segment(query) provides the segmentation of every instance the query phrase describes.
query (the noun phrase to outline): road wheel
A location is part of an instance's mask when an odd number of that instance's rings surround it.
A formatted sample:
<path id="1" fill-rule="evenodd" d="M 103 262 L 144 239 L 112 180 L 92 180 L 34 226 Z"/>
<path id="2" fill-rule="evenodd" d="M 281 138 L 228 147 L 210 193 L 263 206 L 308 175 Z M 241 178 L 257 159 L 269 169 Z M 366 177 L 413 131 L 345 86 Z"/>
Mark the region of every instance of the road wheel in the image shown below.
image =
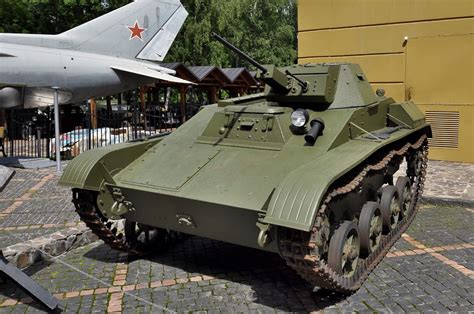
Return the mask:
<path id="1" fill-rule="evenodd" d="M 384 233 L 388 233 L 395 228 L 399 220 L 400 216 L 400 203 L 397 188 L 394 186 L 387 186 L 383 188 L 380 202 L 380 206 L 382 218 L 383 226 Z"/>
<path id="2" fill-rule="evenodd" d="M 411 210 L 412 198 L 412 193 L 411 184 L 409 178 L 405 177 L 398 177 L 397 181 L 395 186 L 399 195 L 401 219 L 405 217 L 410 214 L 409 211 Z"/>
<path id="3" fill-rule="evenodd" d="M 340 275 L 347 277 L 352 277 L 357 268 L 359 259 L 360 247 L 359 236 L 356 223 L 349 221 L 345 221 L 338 227 L 331 238 L 329 247 L 328 260 L 328 266 Z"/>
<path id="4" fill-rule="evenodd" d="M 363 207 L 359 218 L 358 231 L 359 229 L 360 242 L 361 256 L 365 257 L 374 251 L 375 251 L 379 244 L 382 236 L 382 222 L 381 211 L 378 202 L 367 202 Z"/>

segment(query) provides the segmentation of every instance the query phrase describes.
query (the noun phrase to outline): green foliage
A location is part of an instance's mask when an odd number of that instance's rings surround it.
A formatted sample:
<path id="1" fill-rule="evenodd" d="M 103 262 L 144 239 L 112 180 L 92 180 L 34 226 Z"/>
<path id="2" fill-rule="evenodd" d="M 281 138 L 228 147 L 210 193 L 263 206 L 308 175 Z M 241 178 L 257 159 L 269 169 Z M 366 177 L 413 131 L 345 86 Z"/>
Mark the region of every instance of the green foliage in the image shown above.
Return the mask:
<path id="1" fill-rule="evenodd" d="M 24 5 L 21 1 L 9 0 L 2 0 L 0 3 L 0 32 L 11 32 L 24 33 L 29 31 L 31 23 L 31 13 L 28 7 Z"/>
<path id="2" fill-rule="evenodd" d="M 16 33 L 55 34 L 63 32 L 76 26 L 84 23 L 94 18 L 124 5 L 130 2 L 129 0 L 108 0 L 109 6 L 107 7 L 103 6 L 101 0 L 0 0 L 0 32 Z"/>
<path id="3" fill-rule="evenodd" d="M 231 52 L 225 49 L 222 45 L 211 38 L 210 33 L 215 32 L 223 36 L 261 63 L 266 64 L 288 65 L 294 63 L 297 57 L 296 52 L 296 0 L 183 0 L 182 2 L 190 14 L 177 39 L 165 60 L 172 61 L 178 60 L 193 65 L 202 65 L 211 64 L 226 67 L 251 66 L 244 63 Z"/>
<path id="4" fill-rule="evenodd" d="M 296 0 L 182 0 L 183 4 L 189 12 L 189 16 L 171 49 L 165 61 L 180 61 L 190 65 L 206 65 L 210 64 L 225 67 L 251 66 L 238 59 L 232 52 L 228 51 L 219 43 L 211 39 L 210 35 L 213 31 L 225 37 L 235 45 L 263 64 L 289 65 L 296 61 Z M 58 34 L 126 4 L 132 0 L 107 0 L 109 5 L 104 7 L 101 0 L 0 0 L 0 32 L 17 33 Z"/>

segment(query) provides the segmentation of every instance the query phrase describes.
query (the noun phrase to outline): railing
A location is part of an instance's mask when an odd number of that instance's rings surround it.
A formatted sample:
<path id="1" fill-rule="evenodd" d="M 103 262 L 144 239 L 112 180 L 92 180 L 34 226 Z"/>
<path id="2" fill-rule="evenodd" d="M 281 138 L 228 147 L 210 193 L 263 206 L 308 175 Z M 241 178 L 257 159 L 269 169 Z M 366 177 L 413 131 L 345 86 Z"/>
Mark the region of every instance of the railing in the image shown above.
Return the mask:
<path id="1" fill-rule="evenodd" d="M 182 115 L 178 106 L 170 106 L 166 109 L 162 106 L 150 106 L 144 111 L 138 106 L 134 106 L 130 109 L 125 111 L 109 111 L 101 108 L 95 113 L 91 113 L 88 107 L 68 106 L 61 106 L 60 143 L 62 158 L 68 159 L 76 156 L 85 151 L 107 146 L 158 134 L 172 131 L 182 124 Z M 4 141 L 5 151 L 8 156 L 17 157 L 29 157 L 52 158 L 55 154 L 54 123 L 52 110 L 24 109 L 7 111 L 7 128 L 6 137 Z M 187 119 L 191 117 L 187 115 Z"/>

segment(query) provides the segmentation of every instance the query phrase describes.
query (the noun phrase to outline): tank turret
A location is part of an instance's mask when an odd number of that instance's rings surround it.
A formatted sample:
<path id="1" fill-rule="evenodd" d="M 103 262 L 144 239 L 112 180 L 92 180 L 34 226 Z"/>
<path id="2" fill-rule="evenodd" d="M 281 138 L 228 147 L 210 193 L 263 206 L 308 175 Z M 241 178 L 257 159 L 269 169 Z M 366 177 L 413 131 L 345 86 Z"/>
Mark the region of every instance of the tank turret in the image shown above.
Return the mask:
<path id="1" fill-rule="evenodd" d="M 335 90 L 338 72 L 334 67 L 317 65 L 305 66 L 296 66 L 283 68 L 279 68 L 274 65 L 262 65 L 219 35 L 213 33 L 212 36 L 226 47 L 234 52 L 240 57 L 256 67 L 259 71 L 257 75 L 266 85 L 265 92 L 266 98 L 270 101 L 281 103 L 293 102 L 304 103 L 331 103 L 334 99 Z"/>

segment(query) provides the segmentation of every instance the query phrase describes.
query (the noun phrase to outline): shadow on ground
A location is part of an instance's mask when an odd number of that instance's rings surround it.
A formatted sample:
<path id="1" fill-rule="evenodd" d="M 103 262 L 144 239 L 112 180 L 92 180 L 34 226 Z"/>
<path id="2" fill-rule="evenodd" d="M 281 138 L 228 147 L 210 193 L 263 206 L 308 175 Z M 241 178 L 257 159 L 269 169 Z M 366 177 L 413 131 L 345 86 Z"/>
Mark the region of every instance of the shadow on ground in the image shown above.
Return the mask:
<path id="1" fill-rule="evenodd" d="M 127 284 L 136 284 L 140 283 L 138 267 L 152 269 L 161 264 L 166 268 L 174 269 L 177 278 L 181 276 L 189 276 L 206 275 L 229 283 L 233 286 L 238 286 L 238 290 L 244 290 L 249 302 L 267 306 L 277 310 L 294 312 L 301 311 L 317 311 L 343 301 L 349 296 L 322 289 L 313 292 L 313 288 L 297 275 L 294 271 L 287 267 L 284 261 L 276 254 L 198 237 L 193 237 L 160 254 L 139 259 L 130 256 L 128 260 L 129 268 L 129 277 L 137 277 L 134 283 L 127 279 Z M 102 262 L 113 263 L 117 262 L 117 256 L 112 259 L 110 254 L 104 254 L 103 252 L 111 249 L 106 245 L 102 244 L 86 252 L 84 257 L 94 259 Z M 163 279 L 170 279 L 169 275 Z"/>

